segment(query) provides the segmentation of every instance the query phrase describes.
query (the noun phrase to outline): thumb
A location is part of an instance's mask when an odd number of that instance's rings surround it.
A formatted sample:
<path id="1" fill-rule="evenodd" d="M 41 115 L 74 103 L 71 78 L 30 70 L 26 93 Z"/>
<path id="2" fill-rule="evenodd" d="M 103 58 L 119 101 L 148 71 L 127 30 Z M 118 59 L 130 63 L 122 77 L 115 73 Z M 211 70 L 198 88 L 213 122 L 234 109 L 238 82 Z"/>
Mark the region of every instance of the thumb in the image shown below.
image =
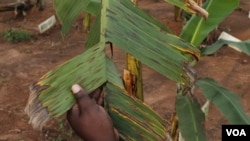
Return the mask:
<path id="1" fill-rule="evenodd" d="M 73 92 L 77 102 L 77 106 L 78 104 L 80 114 L 83 113 L 84 109 L 85 109 L 94 104 L 96 103 L 88 96 L 80 85 L 76 84 L 74 84 L 71 89 L 72 89 L 72 93 Z"/>

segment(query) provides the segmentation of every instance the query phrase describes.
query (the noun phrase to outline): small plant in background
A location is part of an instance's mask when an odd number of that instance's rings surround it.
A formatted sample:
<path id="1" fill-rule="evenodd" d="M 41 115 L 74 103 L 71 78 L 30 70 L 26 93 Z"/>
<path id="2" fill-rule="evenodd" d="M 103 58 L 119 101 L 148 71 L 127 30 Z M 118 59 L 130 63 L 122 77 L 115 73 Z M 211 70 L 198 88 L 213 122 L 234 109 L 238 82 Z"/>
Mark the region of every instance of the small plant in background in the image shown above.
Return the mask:
<path id="1" fill-rule="evenodd" d="M 32 37 L 30 33 L 27 31 L 21 29 L 17 30 L 15 30 L 11 28 L 9 29 L 8 29 L 6 33 L 3 34 L 3 38 L 7 41 L 13 43 L 24 41 L 28 41 L 31 40 Z"/>

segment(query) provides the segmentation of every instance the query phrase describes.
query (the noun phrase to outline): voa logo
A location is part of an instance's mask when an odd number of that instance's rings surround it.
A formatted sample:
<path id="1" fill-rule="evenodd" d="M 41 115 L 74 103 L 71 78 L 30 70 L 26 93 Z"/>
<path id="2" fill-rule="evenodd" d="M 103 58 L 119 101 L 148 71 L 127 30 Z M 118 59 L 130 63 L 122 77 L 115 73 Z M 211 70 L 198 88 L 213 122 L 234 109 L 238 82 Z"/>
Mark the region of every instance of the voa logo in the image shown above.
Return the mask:
<path id="1" fill-rule="evenodd" d="M 246 133 L 244 129 L 226 129 L 226 132 L 228 136 L 246 136 Z"/>

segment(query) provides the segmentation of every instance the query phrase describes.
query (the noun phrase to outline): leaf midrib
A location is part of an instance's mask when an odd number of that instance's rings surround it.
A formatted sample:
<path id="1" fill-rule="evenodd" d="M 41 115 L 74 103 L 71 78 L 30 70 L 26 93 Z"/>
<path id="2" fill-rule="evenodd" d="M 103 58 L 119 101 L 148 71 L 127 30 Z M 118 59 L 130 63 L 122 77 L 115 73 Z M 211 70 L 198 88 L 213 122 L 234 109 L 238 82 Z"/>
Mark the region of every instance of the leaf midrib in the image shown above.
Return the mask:
<path id="1" fill-rule="evenodd" d="M 194 42 L 198 33 L 199 33 L 199 31 L 204 20 L 202 17 L 198 24 L 196 29 L 195 30 L 194 35 L 192 37 L 191 44 L 194 44 Z M 206 10 L 209 9 L 213 1 L 214 0 L 210 0 L 212 1 L 209 1 L 209 3 L 206 9 Z"/>

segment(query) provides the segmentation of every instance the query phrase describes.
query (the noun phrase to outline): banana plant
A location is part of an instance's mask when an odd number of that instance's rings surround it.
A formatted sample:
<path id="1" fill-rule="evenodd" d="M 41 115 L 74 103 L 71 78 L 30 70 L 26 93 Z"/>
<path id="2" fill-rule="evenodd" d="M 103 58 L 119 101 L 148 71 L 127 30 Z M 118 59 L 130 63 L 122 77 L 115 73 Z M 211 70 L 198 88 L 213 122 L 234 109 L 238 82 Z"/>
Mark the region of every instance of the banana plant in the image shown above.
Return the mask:
<path id="1" fill-rule="evenodd" d="M 199 59 L 200 55 L 200 51 L 195 47 L 191 45 L 187 42 L 174 35 L 169 33 L 167 28 L 162 24 L 146 14 L 144 11 L 135 6 L 132 2 L 125 0 L 92 1 L 88 0 L 82 1 L 77 1 L 85 4 L 80 4 L 75 1 L 68 0 L 63 2 L 56 0 L 54 2 L 58 14 L 60 19 L 63 24 L 62 31 L 64 35 L 69 29 L 70 21 L 75 19 L 78 13 L 84 10 L 96 16 L 96 21 L 92 26 L 85 45 L 86 51 L 52 70 L 40 78 L 40 80 L 31 86 L 30 98 L 25 110 L 30 117 L 30 123 L 36 128 L 42 128 L 47 121 L 54 117 L 59 117 L 69 110 L 75 102 L 75 101 L 69 89 L 72 84 L 77 83 L 84 87 L 88 93 L 99 87 L 104 87 L 104 91 L 105 107 L 112 119 L 115 127 L 118 129 L 121 139 L 126 140 L 164 140 L 166 137 L 166 128 L 161 117 L 141 101 L 134 98 L 128 95 L 123 85 L 122 80 L 118 74 L 114 63 L 105 53 L 105 46 L 107 42 L 111 42 L 126 52 L 132 55 L 137 59 L 170 79 L 179 83 L 184 87 L 192 87 L 191 79 L 182 65 Z"/>
<path id="2" fill-rule="evenodd" d="M 119 130 L 120 138 L 124 140 L 166 140 L 166 127 L 164 126 L 162 118 L 143 102 L 128 95 L 125 89 L 123 82 L 116 69 L 116 64 L 105 53 L 105 46 L 107 42 L 111 42 L 140 61 L 166 77 L 176 82 L 179 87 L 176 99 L 176 112 L 178 116 L 181 134 L 186 141 L 202 141 L 206 140 L 204 122 L 205 118 L 198 103 L 192 94 L 195 86 L 197 86 L 203 91 L 205 96 L 218 107 L 231 123 L 250 124 L 249 116 L 245 113 L 239 100 L 236 94 L 226 89 L 210 78 L 196 78 L 195 70 L 191 67 L 200 60 L 201 54 L 199 47 L 202 41 L 212 29 L 222 21 L 237 6 L 238 0 L 224 0 L 218 1 L 212 0 L 208 0 L 203 7 L 209 14 L 206 20 L 195 15 L 192 17 L 184 27 L 180 37 L 173 35 L 167 27 L 148 15 L 129 0 L 77 0 L 73 1 L 69 0 L 62 1 L 58 0 L 54 0 L 54 4 L 59 18 L 62 24 L 62 34 L 65 35 L 70 28 L 72 23 L 81 11 L 85 11 L 95 16 L 96 19 L 89 32 L 85 46 L 86 51 L 45 74 L 35 83 L 30 88 L 30 96 L 25 111 L 29 115 L 31 124 L 36 128 L 42 128 L 47 121 L 53 118 L 58 118 L 70 109 L 75 102 L 70 90 L 72 84 L 77 83 L 84 87 L 88 93 L 99 87 L 104 87 L 104 95 L 105 107 L 111 117 L 115 127 Z M 212 11 L 223 9 L 218 16 Z M 218 94 L 221 95 L 214 100 L 212 96 Z M 168 0 L 174 4 L 178 0 Z M 186 6 L 178 4 L 181 7 Z"/>

